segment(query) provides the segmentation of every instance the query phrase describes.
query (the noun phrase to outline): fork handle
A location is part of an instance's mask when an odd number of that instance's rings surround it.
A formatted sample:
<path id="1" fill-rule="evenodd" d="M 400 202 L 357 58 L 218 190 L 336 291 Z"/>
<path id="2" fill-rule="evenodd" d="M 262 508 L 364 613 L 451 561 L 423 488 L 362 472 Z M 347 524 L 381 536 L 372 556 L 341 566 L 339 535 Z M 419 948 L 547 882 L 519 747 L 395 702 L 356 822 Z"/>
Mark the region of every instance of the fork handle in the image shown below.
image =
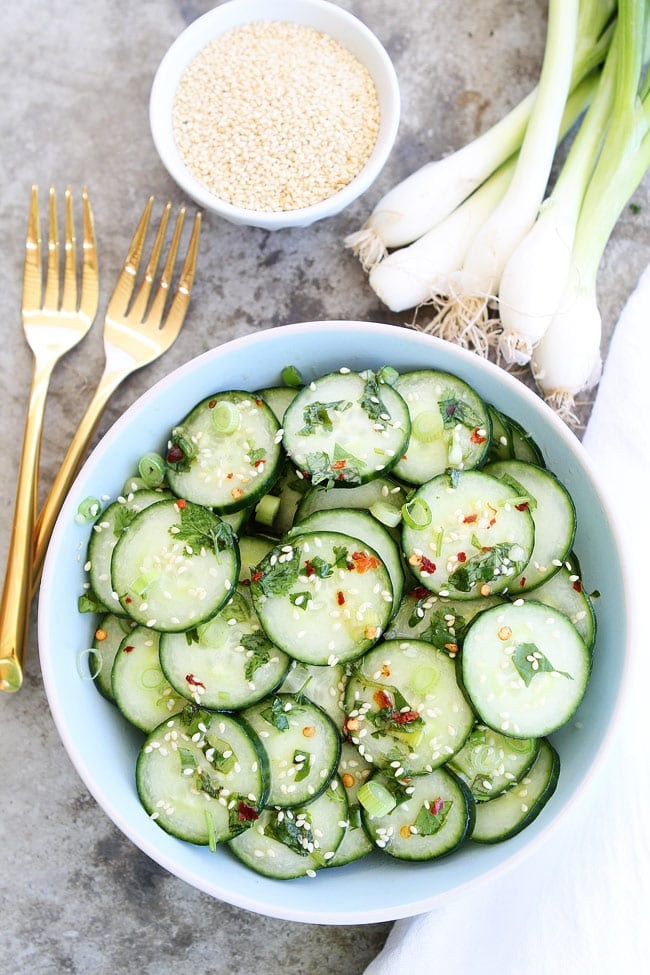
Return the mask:
<path id="1" fill-rule="evenodd" d="M 33 552 L 31 568 L 31 586 L 33 592 L 37 588 L 41 575 L 47 547 L 62 504 L 80 467 L 87 449 L 103 412 L 110 397 L 127 373 L 123 371 L 117 371 L 107 367 L 104 372 L 83 417 L 80 422 L 46 499 L 33 527 Z"/>
<path id="2" fill-rule="evenodd" d="M 38 470 L 46 395 L 53 364 L 43 368 L 35 364 L 33 372 L 26 417 L 22 452 L 20 461 L 12 528 L 6 566 L 5 580 L 0 611 L 0 690 L 14 692 L 19 690 L 23 682 L 23 665 L 28 634 L 31 594 L 34 513 L 36 505 Z"/>

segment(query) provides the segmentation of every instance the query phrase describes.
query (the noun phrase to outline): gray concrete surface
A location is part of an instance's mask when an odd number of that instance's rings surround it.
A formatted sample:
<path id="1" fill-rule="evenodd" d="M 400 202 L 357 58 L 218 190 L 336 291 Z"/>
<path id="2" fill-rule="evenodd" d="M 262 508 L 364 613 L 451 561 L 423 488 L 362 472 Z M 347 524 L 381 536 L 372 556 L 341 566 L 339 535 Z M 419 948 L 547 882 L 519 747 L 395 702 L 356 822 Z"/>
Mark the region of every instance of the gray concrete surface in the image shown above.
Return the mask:
<path id="1" fill-rule="evenodd" d="M 40 678 L 34 604 L 25 685 L 19 694 L 0 696 L 0 970 L 12 975 L 137 973 L 147 975 L 315 973 L 361 973 L 386 939 L 390 924 L 343 927 L 313 926 L 263 918 L 212 900 L 159 868 L 120 834 L 83 787 L 54 730 Z M 158 160 L 149 135 L 147 110 L 150 85 L 159 60 L 185 24 L 212 6 L 209 0 L 48 0 L 5 1 L 0 42 L 0 293 L 1 457 L 4 503 L 0 508 L 0 562 L 5 563 L 30 369 L 30 353 L 22 338 L 19 315 L 25 228 L 31 184 L 89 186 L 95 212 L 101 266 L 102 310 L 147 195 L 183 202 Z M 340 0 L 379 34 L 395 61 L 403 96 L 403 116 L 396 148 L 380 180 L 360 201 L 340 216 L 309 229 L 276 233 L 234 227 L 209 216 L 205 218 L 200 266 L 188 322 L 180 341 L 164 358 L 126 381 L 111 401 L 98 436 L 153 382 L 191 357 L 229 339 L 287 322 L 325 318 L 363 318 L 401 323 L 410 317 L 388 314 L 369 289 L 359 265 L 341 245 L 346 234 L 358 227 L 382 191 L 429 159 L 463 144 L 512 106 L 534 83 L 541 59 L 546 4 L 541 0 L 454 0 Z M 103 363 L 100 326 L 57 368 L 48 404 L 41 474 L 41 499 L 49 486 Z M 647 178 L 618 224 L 598 278 L 606 336 L 650 254 L 650 183 Z"/>

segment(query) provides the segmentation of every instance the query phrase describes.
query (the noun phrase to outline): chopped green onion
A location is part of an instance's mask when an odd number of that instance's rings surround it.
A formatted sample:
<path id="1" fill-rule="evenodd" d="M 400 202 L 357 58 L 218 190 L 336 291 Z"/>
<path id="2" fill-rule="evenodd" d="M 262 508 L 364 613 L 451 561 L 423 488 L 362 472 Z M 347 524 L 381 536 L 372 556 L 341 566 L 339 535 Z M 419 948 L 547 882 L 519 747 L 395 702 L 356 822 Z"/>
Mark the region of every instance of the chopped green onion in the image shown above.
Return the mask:
<path id="1" fill-rule="evenodd" d="M 157 453 L 153 452 L 149 452 L 140 459 L 138 466 L 140 476 L 146 488 L 153 489 L 161 486 L 165 479 L 166 465 L 164 459 Z"/>
<path id="2" fill-rule="evenodd" d="M 372 504 L 369 509 L 370 513 L 374 517 L 381 523 L 387 527 L 396 527 L 401 522 L 402 518 L 401 510 L 388 502 L 384 501 L 377 501 Z"/>
<path id="3" fill-rule="evenodd" d="M 288 365 L 283 368 L 281 374 L 281 380 L 284 385 L 290 387 L 301 387 L 304 383 L 302 376 L 298 369 L 293 365 Z"/>
<path id="4" fill-rule="evenodd" d="M 102 669 L 102 658 L 95 648 L 91 648 L 81 651 L 77 655 L 77 670 L 80 677 L 84 680 L 95 680 L 99 675 Z M 88 670 L 81 666 L 86 657 L 88 660 Z"/>
<path id="5" fill-rule="evenodd" d="M 380 783 L 371 779 L 360 786 L 357 795 L 358 801 L 366 810 L 373 817 L 388 815 L 397 805 L 396 799 L 387 788 Z"/>
<path id="6" fill-rule="evenodd" d="M 96 497 L 90 496 L 82 501 L 79 505 L 75 517 L 75 523 L 82 525 L 93 522 L 97 518 L 101 511 L 101 502 Z"/>
<path id="7" fill-rule="evenodd" d="M 421 497 L 417 497 L 403 504 L 401 511 L 403 519 L 405 523 L 409 528 L 418 530 L 426 528 L 431 524 L 432 518 L 431 510 L 426 502 Z"/>
<path id="8" fill-rule="evenodd" d="M 212 418 L 214 426 L 218 433 L 226 435 L 233 433 L 238 429 L 241 421 L 240 415 L 236 406 L 227 400 L 221 400 L 215 406 L 212 412 Z"/>
<path id="9" fill-rule="evenodd" d="M 255 520 L 259 523 L 268 527 L 272 526 L 280 506 L 281 501 L 279 497 L 269 494 L 261 498 L 255 509 Z"/>
<path id="10" fill-rule="evenodd" d="M 164 676 L 161 670 L 151 666 L 142 672 L 141 679 L 142 686 L 148 689 L 154 689 L 159 687 L 165 680 Z"/>
<path id="11" fill-rule="evenodd" d="M 428 410 L 418 414 L 413 418 L 411 430 L 413 436 L 419 441 L 423 443 L 429 443 L 441 437 L 444 429 L 444 425 L 442 417 L 439 412 Z"/>
<path id="12" fill-rule="evenodd" d="M 134 476 L 127 479 L 124 484 L 122 490 L 122 495 L 127 496 L 140 490 L 146 489 L 147 486 L 142 478 L 138 476 Z"/>
<path id="13" fill-rule="evenodd" d="M 376 373 L 378 381 L 388 385 L 393 385 L 399 377 L 398 371 L 393 366 L 383 365 Z"/>

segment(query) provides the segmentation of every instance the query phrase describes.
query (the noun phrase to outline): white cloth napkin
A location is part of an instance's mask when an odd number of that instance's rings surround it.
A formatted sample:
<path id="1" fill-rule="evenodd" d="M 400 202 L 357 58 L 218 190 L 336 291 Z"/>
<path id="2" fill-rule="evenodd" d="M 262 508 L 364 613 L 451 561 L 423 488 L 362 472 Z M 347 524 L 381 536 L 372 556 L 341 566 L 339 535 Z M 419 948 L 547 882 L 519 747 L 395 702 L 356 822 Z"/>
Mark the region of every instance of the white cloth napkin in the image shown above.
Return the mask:
<path id="1" fill-rule="evenodd" d="M 583 799 L 574 806 L 562 828 L 530 858 L 491 885 L 453 899 L 452 903 L 415 918 L 396 922 L 382 951 L 365 970 L 365 975 L 465 975 L 474 970 L 484 975 L 638 975 L 650 971 L 650 729 L 650 640 L 640 618 L 643 600 L 648 613 L 648 555 L 650 475 L 650 265 L 629 299 L 614 332 L 595 403 L 584 439 L 620 528 L 626 554 L 636 562 L 631 574 L 636 590 L 633 597 L 633 662 L 624 715 L 606 763 Z"/>

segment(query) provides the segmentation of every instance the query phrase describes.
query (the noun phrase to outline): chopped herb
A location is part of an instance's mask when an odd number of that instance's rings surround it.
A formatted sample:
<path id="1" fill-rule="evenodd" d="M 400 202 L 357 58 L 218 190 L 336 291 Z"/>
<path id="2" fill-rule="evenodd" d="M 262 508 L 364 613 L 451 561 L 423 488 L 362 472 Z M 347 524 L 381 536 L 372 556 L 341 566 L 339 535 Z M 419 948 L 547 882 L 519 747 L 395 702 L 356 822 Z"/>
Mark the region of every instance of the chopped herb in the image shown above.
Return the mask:
<path id="1" fill-rule="evenodd" d="M 186 502 L 180 509 L 180 524 L 174 527 L 173 536 L 176 540 L 185 542 L 187 555 L 193 553 L 198 554 L 203 548 L 212 551 L 216 554 L 226 549 L 233 547 L 235 537 L 232 527 L 207 508 L 201 505 Z"/>
<path id="2" fill-rule="evenodd" d="M 281 698 L 274 697 L 270 706 L 261 711 L 261 716 L 278 731 L 288 731 L 290 726 L 288 716 L 284 709 L 284 704 Z"/>
<path id="3" fill-rule="evenodd" d="M 423 804 L 414 823 L 418 834 L 425 836 L 435 835 L 444 825 L 453 804 L 450 800 L 435 799 Z"/>
<path id="4" fill-rule="evenodd" d="M 309 603 L 312 599 L 312 593 L 306 589 L 305 591 L 295 592 L 290 594 L 289 597 L 291 604 L 304 611 L 307 610 Z"/>
<path id="5" fill-rule="evenodd" d="M 460 424 L 472 430 L 481 425 L 481 418 L 472 410 L 470 406 L 459 399 L 450 392 L 439 400 L 439 407 L 443 422 L 444 428 L 450 428 Z"/>
<path id="6" fill-rule="evenodd" d="M 381 398 L 379 384 L 377 377 L 373 372 L 369 371 L 366 374 L 366 379 L 363 394 L 359 401 L 360 405 L 368 415 L 371 420 L 390 420 L 390 413 L 385 404 Z"/>
<path id="7" fill-rule="evenodd" d="M 453 622 L 447 620 L 448 613 L 443 609 L 438 609 L 431 613 L 426 626 L 418 635 L 419 639 L 424 640 L 442 650 L 448 650 L 450 643 L 457 645 L 461 642 L 467 629 L 468 623 L 463 617 L 455 614 Z"/>
<path id="8" fill-rule="evenodd" d="M 78 599 L 78 611 L 81 613 L 95 613 L 106 614 L 107 608 L 91 588 L 82 593 Z"/>
<path id="9" fill-rule="evenodd" d="M 124 530 L 128 528 L 138 513 L 140 509 L 124 504 L 116 508 L 115 513 L 113 530 L 115 536 L 118 537 L 122 534 Z"/>
<path id="10" fill-rule="evenodd" d="M 333 422 L 329 411 L 334 411 L 340 413 L 347 411 L 353 404 L 348 401 L 340 400 L 327 403 L 318 401 L 308 404 L 303 410 L 304 427 L 298 431 L 298 435 L 305 436 L 311 435 L 315 433 L 319 427 L 330 433 L 334 428 Z"/>
<path id="11" fill-rule="evenodd" d="M 528 688 L 536 675 L 540 673 L 557 673 L 570 680 L 574 680 L 569 673 L 557 670 L 552 665 L 548 659 L 538 648 L 534 643 L 523 643 L 516 647 L 512 656 L 514 666 Z"/>
<path id="12" fill-rule="evenodd" d="M 185 631 L 185 640 L 188 645 L 197 644 L 200 642 L 199 634 L 196 626 Z"/>
<path id="13" fill-rule="evenodd" d="M 266 596 L 283 595 L 288 593 L 298 578 L 300 567 L 300 550 L 296 548 L 292 549 L 291 553 L 284 552 L 279 548 L 274 548 L 260 563 L 252 577 L 252 586 L 256 588 Z"/>
<path id="14" fill-rule="evenodd" d="M 230 744 L 226 741 L 217 737 L 213 736 L 208 733 L 205 738 L 203 746 L 203 751 L 206 759 L 215 770 L 225 775 L 232 771 L 236 765 L 237 759 Z"/>
<path id="15" fill-rule="evenodd" d="M 289 849 L 301 856 L 315 856 L 320 862 L 322 858 L 315 849 L 317 842 L 313 832 L 310 814 L 301 809 L 299 823 L 294 816 L 278 811 L 265 826 L 264 830 L 265 834 L 271 837 L 284 845 Z"/>
<path id="16" fill-rule="evenodd" d="M 192 751 L 186 747 L 178 746 L 177 751 L 181 765 L 181 771 L 183 774 L 188 770 L 194 771 L 196 768 L 196 759 Z"/>
<path id="17" fill-rule="evenodd" d="M 469 558 L 458 566 L 449 576 L 449 583 L 460 592 L 469 592 L 481 583 L 491 581 L 496 577 L 502 574 L 513 576 L 518 575 L 527 563 L 511 558 L 511 552 L 515 549 L 521 551 L 521 546 L 508 543 L 498 543 L 488 548 L 481 548 L 478 554 Z M 476 538 L 474 542 L 480 548 L 480 543 Z"/>
<path id="18" fill-rule="evenodd" d="M 251 450 L 248 455 L 250 464 L 254 466 L 262 461 L 266 459 L 266 448 L 262 447 Z"/>
<path id="19" fill-rule="evenodd" d="M 231 836 L 235 836 L 243 832 L 247 829 L 259 818 L 259 814 L 256 808 L 251 805 L 250 802 L 243 798 L 237 798 L 232 802 L 232 796 L 228 806 L 229 832 Z"/>
<path id="20" fill-rule="evenodd" d="M 311 765 L 313 758 L 311 754 L 302 749 L 295 752 L 294 751 L 293 762 L 297 769 L 294 778 L 296 782 L 300 782 L 309 776 Z"/>
<path id="21" fill-rule="evenodd" d="M 271 654 L 275 648 L 273 644 L 263 632 L 254 632 L 256 633 L 246 634 L 241 637 L 241 644 L 247 652 L 248 656 L 244 671 L 245 679 L 250 682 L 252 679 L 257 669 L 268 664 L 271 658 Z"/>
<path id="22" fill-rule="evenodd" d="M 311 479 L 313 485 L 323 484 L 327 488 L 334 486 L 337 482 L 351 484 L 360 484 L 362 480 L 358 461 L 341 451 L 342 455 L 333 459 L 324 451 L 306 454 L 306 460 Z"/>

